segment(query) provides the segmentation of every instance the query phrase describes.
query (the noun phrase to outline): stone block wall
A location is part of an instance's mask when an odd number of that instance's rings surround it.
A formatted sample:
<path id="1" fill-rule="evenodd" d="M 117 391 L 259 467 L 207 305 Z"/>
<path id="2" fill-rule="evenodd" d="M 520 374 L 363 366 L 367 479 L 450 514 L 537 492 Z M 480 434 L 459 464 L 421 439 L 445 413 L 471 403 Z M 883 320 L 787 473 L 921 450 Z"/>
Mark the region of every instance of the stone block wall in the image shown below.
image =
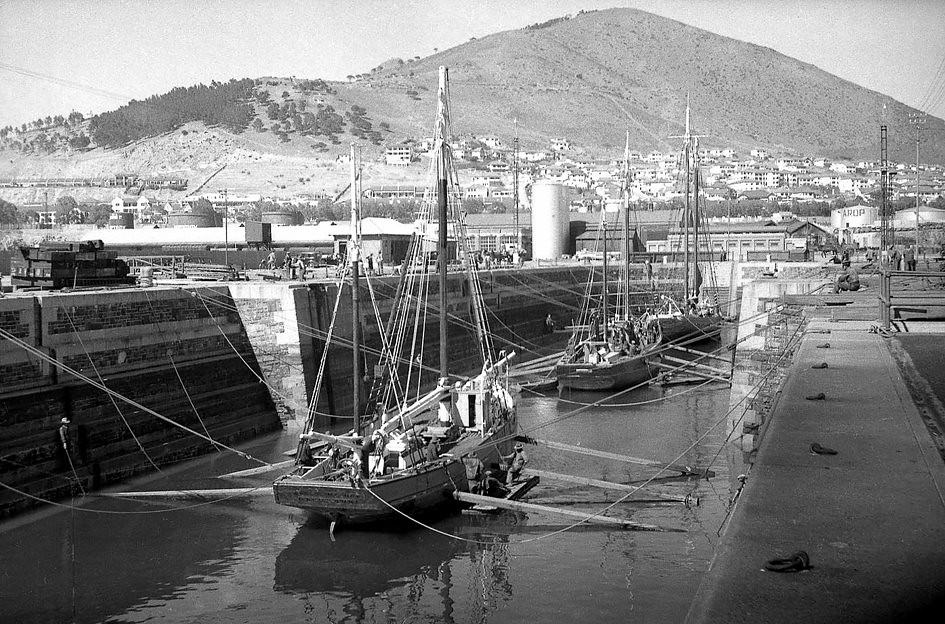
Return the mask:
<path id="1" fill-rule="evenodd" d="M 176 461 L 211 451 L 210 443 L 178 427 L 97 388 L 89 380 L 198 432 L 208 431 L 212 439 L 227 444 L 280 427 L 280 422 L 265 386 L 259 382 L 260 368 L 233 300 L 225 286 L 186 289 L 168 288 L 71 292 L 43 292 L 0 299 L 2 328 L 42 351 L 62 367 L 47 363 L 9 340 L 0 341 L 0 431 L 0 480 L 40 498 L 53 499 L 69 496 L 72 470 L 58 440 L 59 419 L 69 417 L 76 475 L 86 489 L 112 482 Z M 6 489 L 0 493 L 0 516 L 20 511 L 37 503 Z"/>

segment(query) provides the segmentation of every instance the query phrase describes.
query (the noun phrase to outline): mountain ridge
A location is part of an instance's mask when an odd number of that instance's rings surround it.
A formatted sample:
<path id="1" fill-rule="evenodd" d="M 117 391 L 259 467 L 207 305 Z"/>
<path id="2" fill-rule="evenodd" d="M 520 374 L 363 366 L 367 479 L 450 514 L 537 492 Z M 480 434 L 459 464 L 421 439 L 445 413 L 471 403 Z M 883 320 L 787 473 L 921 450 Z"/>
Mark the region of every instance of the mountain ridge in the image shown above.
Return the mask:
<path id="1" fill-rule="evenodd" d="M 688 94 L 692 105 L 694 130 L 703 135 L 702 147 L 760 148 L 779 153 L 874 161 L 879 160 L 879 127 L 884 119 L 889 128 L 889 159 L 914 162 L 914 130 L 907 119 L 916 109 L 765 46 L 740 41 L 635 9 L 611 9 L 587 12 L 477 38 L 425 58 L 391 59 L 347 82 L 316 81 L 330 87 L 316 93 L 308 92 L 294 79 L 256 78 L 256 91 L 267 90 L 270 102 L 304 104 L 309 112 L 328 105 L 345 115 L 348 123 L 339 134 L 314 135 L 286 119 L 272 119 L 262 102 L 253 103 L 262 129 L 233 134 L 220 128 L 202 130 L 193 124 L 115 149 L 69 150 L 27 156 L 7 149 L 0 165 L 0 176 L 103 175 L 127 170 L 190 172 L 194 179 L 224 163 L 267 161 L 267 182 L 279 188 L 277 168 L 281 162 L 300 180 L 324 172 L 334 157 L 345 152 L 358 126 L 373 131 L 367 151 L 378 156 L 384 147 L 430 135 L 435 111 L 436 72 L 441 64 L 450 67 L 454 132 L 461 136 L 495 134 L 509 144 L 516 127 L 527 150 L 547 146 L 554 137 L 568 138 L 581 153 L 606 158 L 622 153 L 625 130 L 630 129 L 632 149 L 641 151 L 677 149 Z M 945 163 L 945 121 L 931 116 L 923 129 L 922 162 Z M 347 114 L 356 107 L 367 111 L 358 121 Z M 314 163 L 303 170 L 296 160 Z"/>

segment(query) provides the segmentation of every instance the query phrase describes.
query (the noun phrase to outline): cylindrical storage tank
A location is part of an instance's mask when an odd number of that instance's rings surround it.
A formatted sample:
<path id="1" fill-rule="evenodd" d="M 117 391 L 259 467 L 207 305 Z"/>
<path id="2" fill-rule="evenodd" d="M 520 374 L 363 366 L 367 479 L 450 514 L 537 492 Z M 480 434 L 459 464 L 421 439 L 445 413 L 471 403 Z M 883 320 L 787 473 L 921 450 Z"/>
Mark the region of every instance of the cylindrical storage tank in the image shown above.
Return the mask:
<path id="1" fill-rule="evenodd" d="M 857 206 L 833 209 L 831 212 L 831 227 L 836 230 L 840 230 L 848 228 L 864 227 L 873 226 L 879 219 L 879 208 L 870 206 L 862 206 Z"/>
<path id="2" fill-rule="evenodd" d="M 153 267 L 142 267 L 139 274 L 138 281 L 138 285 L 141 287 L 148 288 L 153 286 Z"/>
<path id="3" fill-rule="evenodd" d="M 921 226 L 932 224 L 940 224 L 945 222 L 945 210 L 937 209 L 923 204 L 919 210 L 919 222 Z M 910 207 L 896 212 L 894 216 L 893 223 L 894 227 L 898 229 L 914 229 L 916 224 L 916 212 L 914 207 Z"/>
<path id="4" fill-rule="evenodd" d="M 289 226 L 300 225 L 297 212 L 287 211 L 279 210 L 281 211 L 271 211 L 263 212 L 261 216 L 261 222 L 276 225 Z"/>
<path id="5" fill-rule="evenodd" d="M 532 234 L 533 258 L 551 260 L 560 258 L 567 251 L 569 231 L 569 200 L 567 187 L 561 184 L 541 181 L 532 185 Z"/>
<path id="6" fill-rule="evenodd" d="M 167 216 L 167 220 L 168 226 L 173 228 L 192 227 L 202 228 L 205 227 L 213 227 L 216 225 L 214 215 L 210 213 L 171 212 Z"/>
<path id="7" fill-rule="evenodd" d="M 122 212 L 117 213 L 113 213 L 109 216 L 107 227 L 110 229 L 134 229 L 134 214 L 129 212 L 126 213 Z"/>

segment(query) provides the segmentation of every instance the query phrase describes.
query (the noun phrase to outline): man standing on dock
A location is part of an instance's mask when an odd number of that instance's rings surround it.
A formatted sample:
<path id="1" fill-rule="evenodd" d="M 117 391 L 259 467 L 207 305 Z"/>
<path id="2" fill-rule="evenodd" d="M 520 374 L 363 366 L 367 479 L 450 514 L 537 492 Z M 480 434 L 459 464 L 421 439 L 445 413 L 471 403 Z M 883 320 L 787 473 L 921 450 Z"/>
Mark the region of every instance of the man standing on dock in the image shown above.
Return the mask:
<path id="1" fill-rule="evenodd" d="M 903 271 L 916 271 L 916 259 L 915 252 L 911 245 L 907 245 L 902 255 L 903 261 Z"/>

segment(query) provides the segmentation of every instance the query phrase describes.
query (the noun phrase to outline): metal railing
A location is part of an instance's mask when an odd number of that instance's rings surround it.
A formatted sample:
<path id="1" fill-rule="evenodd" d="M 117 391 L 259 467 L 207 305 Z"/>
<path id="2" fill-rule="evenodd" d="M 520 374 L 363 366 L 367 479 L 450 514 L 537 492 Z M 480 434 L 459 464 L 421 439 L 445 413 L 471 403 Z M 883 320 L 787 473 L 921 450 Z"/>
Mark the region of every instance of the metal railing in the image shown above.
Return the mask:
<path id="1" fill-rule="evenodd" d="M 945 271 L 906 271 L 892 270 L 884 266 L 879 269 L 880 283 L 879 301 L 881 322 L 884 328 L 888 330 L 893 319 L 903 312 L 927 313 L 929 307 L 945 307 Z"/>

